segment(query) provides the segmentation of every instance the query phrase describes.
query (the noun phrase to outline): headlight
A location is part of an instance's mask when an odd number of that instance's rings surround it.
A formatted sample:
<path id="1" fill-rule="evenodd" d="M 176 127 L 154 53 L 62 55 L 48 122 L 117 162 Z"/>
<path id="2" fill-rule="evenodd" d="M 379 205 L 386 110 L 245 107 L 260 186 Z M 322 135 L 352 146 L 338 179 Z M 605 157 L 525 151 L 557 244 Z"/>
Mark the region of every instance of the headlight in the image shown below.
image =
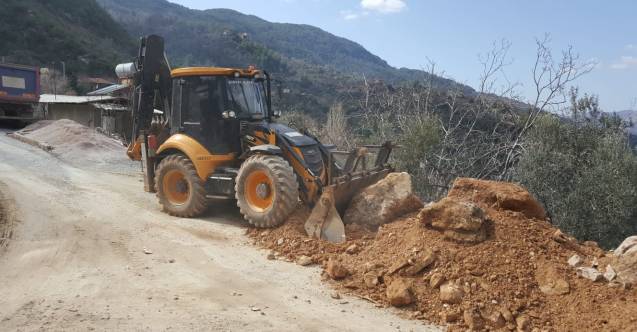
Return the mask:
<path id="1" fill-rule="evenodd" d="M 236 117 L 236 113 L 233 111 L 229 111 L 229 116 L 230 118 L 234 118 Z"/>

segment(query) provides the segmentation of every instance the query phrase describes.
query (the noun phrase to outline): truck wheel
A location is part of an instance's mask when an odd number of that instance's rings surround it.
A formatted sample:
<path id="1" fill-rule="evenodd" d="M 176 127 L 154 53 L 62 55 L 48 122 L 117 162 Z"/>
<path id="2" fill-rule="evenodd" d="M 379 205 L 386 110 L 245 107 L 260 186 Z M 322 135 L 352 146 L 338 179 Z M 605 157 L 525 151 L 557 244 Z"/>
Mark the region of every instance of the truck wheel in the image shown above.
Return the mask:
<path id="1" fill-rule="evenodd" d="M 237 203 L 241 213 L 248 222 L 255 227 L 264 228 L 274 227 L 283 223 L 296 208 L 298 201 L 298 185 L 294 171 L 287 161 L 278 156 L 266 155 L 254 155 L 243 162 L 237 177 L 235 188 Z"/>
<path id="2" fill-rule="evenodd" d="M 167 157 L 162 160 L 157 168 L 155 180 L 155 187 L 159 201 L 163 211 L 173 216 L 185 218 L 195 217 L 201 215 L 207 208 L 206 190 L 191 161 L 183 155 L 175 154 Z"/>

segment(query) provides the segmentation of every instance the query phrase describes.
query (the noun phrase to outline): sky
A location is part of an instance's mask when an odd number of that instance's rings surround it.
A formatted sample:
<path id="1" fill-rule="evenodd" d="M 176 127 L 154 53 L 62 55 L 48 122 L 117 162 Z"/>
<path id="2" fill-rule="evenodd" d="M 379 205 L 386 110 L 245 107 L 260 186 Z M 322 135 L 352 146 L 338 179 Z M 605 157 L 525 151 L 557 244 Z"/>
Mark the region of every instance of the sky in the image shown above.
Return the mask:
<path id="1" fill-rule="evenodd" d="M 571 45 L 582 61 L 591 61 L 595 63 L 593 71 L 575 82 L 581 92 L 598 95 L 602 108 L 606 111 L 637 109 L 637 25 L 634 18 L 637 13 L 637 1 L 631 0 L 598 1 L 584 0 L 395 0 L 168 0 L 194 9 L 229 8 L 274 22 L 309 24 L 334 34 L 357 42 L 395 67 L 426 69 L 431 60 L 448 77 L 474 87 L 478 84 L 482 69 L 479 59 L 492 48 L 494 42 L 505 40 L 511 44 L 508 54 L 508 63 L 499 80 L 503 86 L 507 80 L 521 85 L 516 89 L 523 98 L 530 99 L 534 95 L 532 69 L 536 53 L 536 39 L 550 34 L 550 46 L 556 58 Z"/>

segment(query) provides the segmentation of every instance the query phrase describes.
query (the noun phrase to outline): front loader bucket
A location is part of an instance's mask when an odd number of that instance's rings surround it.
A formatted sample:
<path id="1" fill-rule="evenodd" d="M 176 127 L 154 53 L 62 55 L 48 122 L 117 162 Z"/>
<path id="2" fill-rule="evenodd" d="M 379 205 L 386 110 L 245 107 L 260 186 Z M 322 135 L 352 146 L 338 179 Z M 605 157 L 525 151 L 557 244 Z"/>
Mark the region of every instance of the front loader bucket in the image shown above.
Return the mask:
<path id="1" fill-rule="evenodd" d="M 341 218 L 355 195 L 365 188 L 379 181 L 392 171 L 391 167 L 387 166 L 386 162 L 393 146 L 388 142 L 381 146 L 369 146 L 350 152 L 344 167 L 339 169 L 335 172 L 331 170 L 330 174 L 336 173 L 338 176 L 330 178 L 330 185 L 324 187 L 321 195 L 305 225 L 305 230 L 309 236 L 327 240 L 334 243 L 341 243 L 346 241 L 345 228 Z M 380 150 L 373 168 L 359 170 L 359 165 L 365 165 L 365 160 L 368 148 L 379 148 Z M 337 167 L 331 162 L 332 167 Z"/>
<path id="2" fill-rule="evenodd" d="M 333 188 L 331 187 L 326 188 L 316 204 L 305 224 L 305 229 L 308 235 L 316 238 L 323 239 L 333 243 L 342 243 L 346 241 L 345 228 L 342 220 L 336 208 L 335 204 Z"/>

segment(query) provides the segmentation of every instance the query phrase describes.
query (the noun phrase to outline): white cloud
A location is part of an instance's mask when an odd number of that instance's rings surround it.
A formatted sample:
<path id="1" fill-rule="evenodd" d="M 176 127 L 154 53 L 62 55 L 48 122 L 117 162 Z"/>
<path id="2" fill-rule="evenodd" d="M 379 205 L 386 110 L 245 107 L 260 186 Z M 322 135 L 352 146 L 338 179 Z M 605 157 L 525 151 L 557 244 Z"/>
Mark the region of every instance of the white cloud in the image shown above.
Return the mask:
<path id="1" fill-rule="evenodd" d="M 619 70 L 628 69 L 630 68 L 637 67 L 637 57 L 633 56 L 621 56 L 620 61 L 615 63 L 610 66 L 610 68 Z"/>
<path id="2" fill-rule="evenodd" d="M 368 11 L 356 12 L 349 10 L 344 10 L 340 12 L 342 18 L 346 20 L 355 20 L 369 15 L 369 13 Z"/>
<path id="3" fill-rule="evenodd" d="M 637 45 L 633 44 L 628 44 L 624 47 L 628 50 L 637 50 Z"/>
<path id="4" fill-rule="evenodd" d="M 367 10 L 374 11 L 382 13 L 397 13 L 403 11 L 407 6 L 404 0 L 361 0 L 361 7 Z"/>

